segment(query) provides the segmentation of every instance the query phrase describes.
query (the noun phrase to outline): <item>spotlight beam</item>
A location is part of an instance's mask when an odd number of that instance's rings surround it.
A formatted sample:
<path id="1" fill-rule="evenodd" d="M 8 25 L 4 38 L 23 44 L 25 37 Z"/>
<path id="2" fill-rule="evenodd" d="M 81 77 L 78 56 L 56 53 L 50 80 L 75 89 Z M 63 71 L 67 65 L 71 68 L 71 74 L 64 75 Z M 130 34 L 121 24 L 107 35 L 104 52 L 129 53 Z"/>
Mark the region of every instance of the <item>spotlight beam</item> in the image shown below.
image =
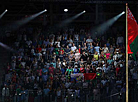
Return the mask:
<path id="1" fill-rule="evenodd" d="M 102 24 L 95 28 L 91 31 L 93 37 L 100 35 L 105 33 L 106 30 L 108 30 L 108 28 L 114 24 L 123 14 L 125 14 L 124 10 L 123 12 L 112 18 Z M 95 33 L 97 34 L 94 34 Z"/>
<path id="2" fill-rule="evenodd" d="M 59 26 L 62 27 L 67 24 L 71 22 L 77 18 L 81 15 L 85 13 L 84 11 L 72 17 L 67 19 L 62 22 L 61 23 Z"/>
<path id="3" fill-rule="evenodd" d="M 8 10 L 6 9 L 0 16 L 0 20 Z"/>
<path id="4" fill-rule="evenodd" d="M 0 46 L 7 50 L 12 52 L 16 52 L 14 49 L 6 45 L 1 42 L 0 41 Z"/>
<path id="5" fill-rule="evenodd" d="M 31 16 L 22 20 L 16 21 L 16 23 L 18 26 L 19 28 L 22 24 L 23 25 L 27 23 L 35 18 L 43 13 L 47 11 L 46 9 L 42 11 Z"/>
<path id="6" fill-rule="evenodd" d="M 38 16 L 47 11 L 46 9 L 42 11 L 31 16 L 21 20 L 19 20 L 13 23 L 8 25 L 7 27 L 11 28 L 9 29 L 11 30 L 15 30 L 22 26 L 23 25 L 24 25 Z"/>

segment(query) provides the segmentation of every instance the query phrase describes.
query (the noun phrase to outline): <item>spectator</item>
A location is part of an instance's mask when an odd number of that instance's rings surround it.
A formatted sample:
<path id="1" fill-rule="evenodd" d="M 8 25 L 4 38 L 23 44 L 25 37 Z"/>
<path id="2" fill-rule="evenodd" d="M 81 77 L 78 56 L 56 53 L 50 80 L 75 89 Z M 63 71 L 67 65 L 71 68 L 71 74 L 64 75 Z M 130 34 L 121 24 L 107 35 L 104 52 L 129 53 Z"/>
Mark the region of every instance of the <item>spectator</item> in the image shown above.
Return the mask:
<path id="1" fill-rule="evenodd" d="M 75 51 L 77 48 L 73 42 L 73 46 L 71 47 L 71 51 L 75 52 Z"/>
<path id="2" fill-rule="evenodd" d="M 79 61 L 79 60 L 81 56 L 78 50 L 76 50 L 75 56 L 75 60 Z"/>
<path id="3" fill-rule="evenodd" d="M 124 38 L 122 36 L 118 36 L 117 39 L 116 44 L 120 46 L 121 47 L 122 46 L 124 42 Z"/>
<path id="4" fill-rule="evenodd" d="M 2 101 L 7 102 L 9 101 L 9 97 L 10 95 L 9 91 L 10 91 L 6 84 L 5 84 L 2 90 Z"/>
<path id="5" fill-rule="evenodd" d="M 88 46 L 90 42 L 91 44 L 93 42 L 93 38 L 92 40 L 90 35 L 86 41 L 87 44 L 88 42 Z"/>
<path id="6" fill-rule="evenodd" d="M 108 46 L 107 48 L 106 43 L 102 49 L 104 52 L 105 53 L 107 53 L 108 50 Z"/>
<path id="7" fill-rule="evenodd" d="M 98 52 L 99 55 L 101 49 L 98 45 L 98 42 L 94 48 L 96 52 Z"/>
<path id="8" fill-rule="evenodd" d="M 44 36 L 43 32 L 37 31 L 40 33 L 38 41 L 36 40 L 29 39 L 27 33 L 26 34 L 27 41 L 20 41 L 15 45 L 16 49 L 20 49 L 18 54 L 13 54 L 11 58 L 11 62 L 6 65 L 6 72 L 5 79 L 3 83 L 9 86 L 10 94 L 14 93 L 14 89 L 18 92 L 17 96 L 17 101 L 28 101 L 22 97 L 26 96 L 27 98 L 27 94 L 24 94 L 24 91 L 28 90 L 29 100 L 31 95 L 33 99 L 37 99 L 40 101 L 52 101 L 56 101 L 56 96 L 60 102 L 62 98 L 67 99 L 69 101 L 81 101 L 86 101 L 86 99 L 92 99 L 89 101 L 99 101 L 100 97 L 104 102 L 111 102 L 110 98 L 105 99 L 101 97 L 106 97 L 112 95 L 112 89 L 111 91 L 112 86 L 117 85 L 118 90 L 124 90 L 124 83 L 123 79 L 125 74 L 125 49 L 124 45 L 120 46 L 116 46 L 115 43 L 116 39 L 107 37 L 108 41 L 104 38 L 100 39 L 98 36 L 93 40 L 88 33 L 88 29 L 84 29 L 84 27 L 80 28 L 78 25 L 76 29 L 72 27 L 70 31 L 66 28 L 62 31 L 52 33 L 48 32 L 50 36 Z M 128 64 L 130 71 L 130 79 L 136 86 L 137 74 L 137 70 L 133 67 L 135 67 L 136 63 L 132 58 L 129 58 Z M 87 40 L 86 41 L 86 36 L 89 36 Z M 83 89 L 79 89 L 82 85 Z M 86 77 L 90 78 L 89 81 Z M 87 97 L 91 95 L 93 97 Z M 49 99 L 52 97 L 53 100 Z M 69 39 L 67 38 L 69 34 Z M 20 93 L 21 99 L 19 96 Z M 75 96 L 78 95 L 78 97 Z M 44 98 L 41 97 L 44 96 Z"/>

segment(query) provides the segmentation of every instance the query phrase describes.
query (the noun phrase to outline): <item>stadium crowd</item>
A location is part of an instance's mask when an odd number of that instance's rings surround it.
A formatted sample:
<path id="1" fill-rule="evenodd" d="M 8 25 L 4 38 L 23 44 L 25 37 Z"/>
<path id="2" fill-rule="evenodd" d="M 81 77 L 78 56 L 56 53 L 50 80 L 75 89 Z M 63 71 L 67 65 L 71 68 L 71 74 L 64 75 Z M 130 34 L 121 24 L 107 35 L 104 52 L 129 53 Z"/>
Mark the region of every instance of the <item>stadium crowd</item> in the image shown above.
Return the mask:
<path id="1" fill-rule="evenodd" d="M 102 102 L 100 101 L 109 102 L 121 102 L 125 101 L 125 52 L 124 39 L 121 34 L 116 39 L 111 37 L 103 38 L 105 37 L 98 37 L 92 38 L 91 34 L 87 33 L 85 29 L 78 32 L 71 29 L 63 32 L 52 33 L 47 35 L 40 34 L 35 40 L 25 34 L 19 35 L 16 40 L 14 47 L 17 52 L 12 54 L 11 62 L 7 64 L 6 69 L 6 74 L 4 79 L 2 92 L 3 100 L 9 102 L 11 98 L 9 97 L 14 97 L 15 102 L 45 102 L 46 99 L 49 102 L 54 101 L 61 102 L 73 102 L 71 101 L 80 102 Z M 135 73 L 134 78 L 138 78 Z M 133 76 L 134 72 L 131 71 Z"/>

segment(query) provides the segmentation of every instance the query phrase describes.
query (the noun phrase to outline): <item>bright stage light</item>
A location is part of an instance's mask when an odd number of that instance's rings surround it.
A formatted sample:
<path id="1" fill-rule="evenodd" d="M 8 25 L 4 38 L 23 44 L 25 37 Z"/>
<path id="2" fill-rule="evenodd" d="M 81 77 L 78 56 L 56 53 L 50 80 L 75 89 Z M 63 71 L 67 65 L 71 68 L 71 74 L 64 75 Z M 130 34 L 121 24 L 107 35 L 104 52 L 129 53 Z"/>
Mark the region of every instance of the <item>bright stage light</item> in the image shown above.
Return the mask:
<path id="1" fill-rule="evenodd" d="M 46 12 L 47 10 L 48 9 L 43 10 Z"/>
<path id="2" fill-rule="evenodd" d="M 87 11 L 84 10 L 83 12 L 85 13 Z"/>
<path id="3" fill-rule="evenodd" d="M 64 12 L 68 12 L 68 9 L 64 9 Z"/>
<path id="4" fill-rule="evenodd" d="M 7 10 L 6 8 L 5 12 L 9 11 Z"/>

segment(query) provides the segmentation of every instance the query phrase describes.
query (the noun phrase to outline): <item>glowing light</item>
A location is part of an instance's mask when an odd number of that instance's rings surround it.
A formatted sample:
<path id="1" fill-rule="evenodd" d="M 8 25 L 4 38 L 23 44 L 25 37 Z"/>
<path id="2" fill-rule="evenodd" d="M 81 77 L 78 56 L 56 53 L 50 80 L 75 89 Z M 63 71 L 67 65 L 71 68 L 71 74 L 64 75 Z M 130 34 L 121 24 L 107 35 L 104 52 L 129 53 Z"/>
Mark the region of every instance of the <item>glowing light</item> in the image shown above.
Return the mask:
<path id="1" fill-rule="evenodd" d="M 125 14 L 125 11 L 123 11 L 122 14 Z"/>
<path id="2" fill-rule="evenodd" d="M 97 34 L 93 34 L 92 37 L 96 37 L 96 36 L 104 34 L 109 28 L 111 26 L 124 14 L 126 13 L 124 11 L 119 14 L 110 19 L 103 23 L 93 29 L 92 29 L 91 33 L 97 32 Z"/>
<path id="3" fill-rule="evenodd" d="M 43 10 L 46 12 L 47 10 L 48 9 Z"/>
<path id="4" fill-rule="evenodd" d="M 64 9 L 64 12 L 68 12 L 68 9 Z"/>
<path id="5" fill-rule="evenodd" d="M 62 27 L 68 24 L 80 16 L 86 12 L 87 11 L 83 11 L 79 13 L 74 16 L 63 21 L 57 26 Z"/>
<path id="6" fill-rule="evenodd" d="M 0 19 L 3 17 L 8 10 L 7 9 L 0 15 Z"/>

